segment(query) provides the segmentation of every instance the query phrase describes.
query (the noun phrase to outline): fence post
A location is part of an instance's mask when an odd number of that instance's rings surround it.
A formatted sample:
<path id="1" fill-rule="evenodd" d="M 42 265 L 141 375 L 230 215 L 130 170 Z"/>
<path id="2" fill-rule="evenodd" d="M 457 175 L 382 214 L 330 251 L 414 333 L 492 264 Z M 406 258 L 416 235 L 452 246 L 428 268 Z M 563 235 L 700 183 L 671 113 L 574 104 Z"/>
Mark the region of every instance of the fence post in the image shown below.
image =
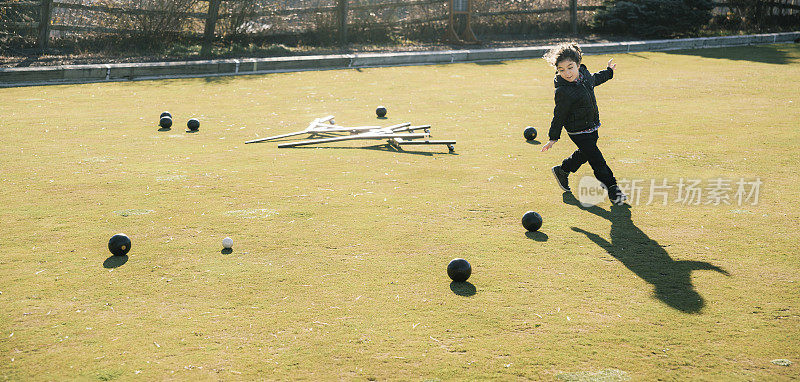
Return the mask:
<path id="1" fill-rule="evenodd" d="M 339 42 L 342 47 L 347 46 L 347 24 L 348 4 L 348 0 L 338 0 L 339 31 Z"/>
<path id="2" fill-rule="evenodd" d="M 570 16 L 571 28 L 571 32 L 573 35 L 577 35 L 578 33 L 577 18 L 577 0 L 570 0 Z"/>
<path id="3" fill-rule="evenodd" d="M 214 40 L 215 26 L 218 18 L 219 8 L 221 0 L 209 0 L 209 4 L 208 13 L 206 19 L 204 34 L 204 39 L 203 44 L 201 50 L 201 56 L 209 56 L 211 51 L 211 46 Z"/>
<path id="4" fill-rule="evenodd" d="M 40 13 L 40 20 L 38 29 L 37 48 L 38 51 L 43 53 L 47 50 L 49 43 L 50 28 L 51 16 L 51 10 L 52 0 L 42 0 L 41 4 Z"/>

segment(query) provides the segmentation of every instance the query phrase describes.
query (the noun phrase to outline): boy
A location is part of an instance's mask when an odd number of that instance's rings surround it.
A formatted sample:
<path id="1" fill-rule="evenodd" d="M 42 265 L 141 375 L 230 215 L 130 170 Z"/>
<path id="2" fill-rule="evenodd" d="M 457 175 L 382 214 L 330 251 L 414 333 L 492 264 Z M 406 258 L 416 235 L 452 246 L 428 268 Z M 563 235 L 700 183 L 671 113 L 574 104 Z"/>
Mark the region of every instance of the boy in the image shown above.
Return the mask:
<path id="1" fill-rule="evenodd" d="M 560 139 L 562 127 L 565 128 L 570 138 L 578 149 L 560 165 L 552 167 L 552 171 L 560 187 L 565 191 L 569 191 L 568 175 L 577 171 L 582 164 L 589 162 L 595 176 L 605 187 L 612 203 L 621 206 L 628 198 L 619 188 L 616 180 L 597 145 L 598 133 L 600 126 L 599 113 L 593 88 L 612 78 L 616 64 L 609 60 L 607 68 L 592 75 L 585 66 L 581 64 L 582 52 L 576 43 L 565 43 L 557 46 L 546 53 L 543 58 L 557 69 L 557 74 L 554 79 L 555 91 L 555 102 L 554 115 L 549 132 L 549 142 L 543 146 L 542 153 L 548 150 Z"/>

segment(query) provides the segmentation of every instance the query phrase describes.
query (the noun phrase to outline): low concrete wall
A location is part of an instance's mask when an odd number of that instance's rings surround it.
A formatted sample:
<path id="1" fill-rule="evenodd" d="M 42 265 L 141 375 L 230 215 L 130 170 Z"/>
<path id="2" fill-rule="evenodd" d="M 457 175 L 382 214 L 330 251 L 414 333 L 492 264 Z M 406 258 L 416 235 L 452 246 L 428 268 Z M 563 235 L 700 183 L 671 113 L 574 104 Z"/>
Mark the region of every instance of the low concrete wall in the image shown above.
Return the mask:
<path id="1" fill-rule="evenodd" d="M 422 52 L 377 53 L 311 56 L 173 62 L 112 64 L 80 65 L 68 65 L 48 67 L 0 68 L 0 87 L 6 87 L 95 82 L 237 75 L 297 71 L 409 65 L 423 65 L 541 58 L 549 47 L 545 46 L 489 49 L 474 49 Z M 635 41 L 614 43 L 581 44 L 584 54 L 601 54 L 739 46 L 746 45 L 799 42 L 800 32 L 785 33 L 663 40 Z"/>

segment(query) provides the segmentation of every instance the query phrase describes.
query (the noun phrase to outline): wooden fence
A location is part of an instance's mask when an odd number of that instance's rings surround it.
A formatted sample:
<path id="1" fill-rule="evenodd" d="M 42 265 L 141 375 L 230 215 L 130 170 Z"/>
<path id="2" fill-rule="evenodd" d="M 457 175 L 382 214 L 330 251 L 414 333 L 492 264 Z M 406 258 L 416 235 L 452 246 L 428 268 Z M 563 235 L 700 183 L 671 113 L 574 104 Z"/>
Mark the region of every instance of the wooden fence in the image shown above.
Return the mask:
<path id="1" fill-rule="evenodd" d="M 85 25 L 69 25 L 53 23 L 52 15 L 59 10 L 70 10 L 106 13 L 116 15 L 144 16 L 164 13 L 162 11 L 119 7 L 104 5 L 91 5 L 72 3 L 54 0 L 6 1 L 0 0 L 0 7 L 39 8 L 40 19 L 24 23 L 5 23 L 5 27 L 10 27 L 20 31 L 37 31 L 37 48 L 46 51 L 52 31 L 73 32 L 125 33 L 131 34 L 142 32 L 132 29 Z M 391 0 L 384 2 L 365 4 L 351 4 L 352 0 L 334 0 L 334 5 L 300 8 L 274 9 L 248 13 L 248 17 L 313 15 L 328 14 L 336 18 L 339 42 L 344 45 L 347 41 L 348 18 L 349 14 L 358 11 L 370 12 L 400 8 L 407 8 L 425 6 L 440 6 L 439 14 L 431 17 L 411 18 L 393 23 L 399 25 L 410 25 L 444 21 L 448 19 L 445 6 L 448 0 Z M 198 0 L 207 4 L 205 12 L 175 12 L 174 15 L 202 21 L 204 25 L 203 33 L 187 32 L 203 38 L 202 56 L 208 54 L 215 35 L 217 20 L 235 17 L 233 13 L 219 13 L 221 2 L 234 3 L 240 0 Z M 569 12 L 573 34 L 577 32 L 577 11 L 595 11 L 600 6 L 577 6 L 577 0 L 569 0 L 569 6 L 561 7 L 522 9 L 495 11 L 475 12 L 474 17 L 491 17 L 529 15 Z"/>
<path id="2" fill-rule="evenodd" d="M 33 9 L 38 8 L 39 20 L 24 22 L 4 22 L 0 19 L 0 27 L 19 31 L 36 32 L 36 44 L 39 50 L 46 51 L 52 31 L 71 32 L 125 33 L 130 34 L 141 33 L 141 30 L 87 25 L 67 25 L 53 22 L 53 14 L 59 11 L 68 10 L 134 16 L 150 16 L 166 14 L 161 10 L 142 9 L 96 4 L 71 3 L 53 0 L 0 0 L 0 8 Z M 261 10 L 247 13 L 248 18 L 326 14 L 336 20 L 335 24 L 338 31 L 337 41 L 344 46 L 348 41 L 347 32 L 350 23 L 349 14 L 355 11 L 371 12 L 401 8 L 407 8 L 427 6 L 438 6 L 442 10 L 432 17 L 410 18 L 393 24 L 400 25 L 409 25 L 444 21 L 448 19 L 444 6 L 451 0 L 390 0 L 382 2 L 364 4 L 358 3 L 351 4 L 352 0 L 329 0 L 331 5 Z M 203 25 L 203 34 L 196 31 L 185 32 L 201 37 L 203 41 L 201 55 L 208 55 L 216 33 L 218 21 L 228 19 L 236 16 L 235 12 L 220 12 L 222 3 L 234 4 L 243 0 L 195 0 L 208 5 L 199 7 L 206 11 L 175 11 L 172 15 L 195 20 Z M 473 11 L 474 18 L 484 18 L 551 14 L 568 12 L 571 32 L 578 34 L 578 11 L 593 12 L 603 7 L 597 5 L 579 6 L 577 0 L 566 0 L 569 5 L 560 7 L 510 9 Z M 770 5 L 783 11 L 800 12 L 800 0 L 771 0 Z M 727 3 L 715 3 L 717 9 L 725 10 L 731 4 Z"/>

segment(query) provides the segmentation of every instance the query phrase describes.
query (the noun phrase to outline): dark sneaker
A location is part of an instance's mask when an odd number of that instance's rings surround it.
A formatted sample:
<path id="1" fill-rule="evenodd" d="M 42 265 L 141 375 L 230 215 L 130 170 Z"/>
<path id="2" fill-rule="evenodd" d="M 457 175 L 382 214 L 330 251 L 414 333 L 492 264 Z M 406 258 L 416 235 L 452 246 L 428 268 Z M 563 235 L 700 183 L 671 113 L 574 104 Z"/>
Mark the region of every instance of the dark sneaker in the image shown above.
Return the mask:
<path id="1" fill-rule="evenodd" d="M 617 185 L 609 187 L 608 192 L 609 199 L 612 204 L 620 206 L 626 203 L 628 199 L 627 195 L 622 192 Z"/>
<path id="2" fill-rule="evenodd" d="M 555 177 L 560 188 L 564 191 L 569 192 L 570 190 L 568 179 L 568 175 L 570 174 L 565 171 L 558 165 L 553 167 L 552 166 L 552 171 Z"/>

